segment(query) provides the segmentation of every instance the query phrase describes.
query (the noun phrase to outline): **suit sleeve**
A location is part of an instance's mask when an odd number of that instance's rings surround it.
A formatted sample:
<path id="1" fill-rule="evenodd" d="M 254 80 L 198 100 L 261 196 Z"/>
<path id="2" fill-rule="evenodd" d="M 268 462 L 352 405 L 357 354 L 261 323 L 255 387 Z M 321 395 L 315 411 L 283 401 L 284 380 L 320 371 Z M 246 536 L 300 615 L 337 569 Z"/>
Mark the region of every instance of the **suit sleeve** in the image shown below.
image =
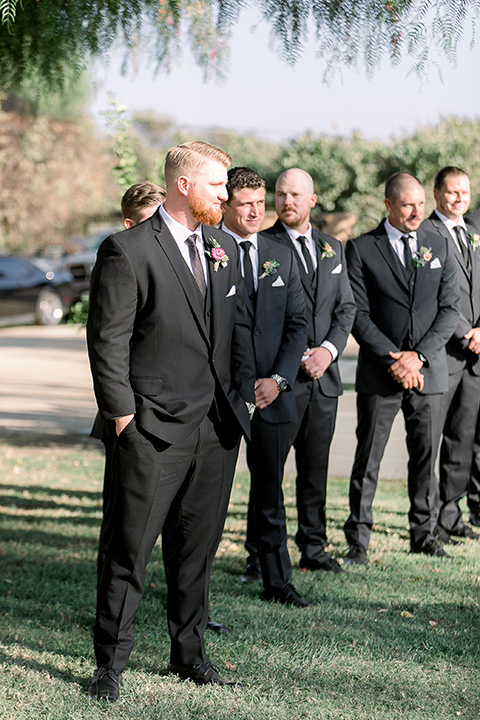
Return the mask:
<path id="1" fill-rule="evenodd" d="M 137 304 L 137 285 L 132 267 L 127 256 L 114 238 L 110 237 L 105 240 L 99 250 L 91 281 L 89 312 L 87 327 L 87 341 L 95 394 L 100 413 L 104 419 L 108 419 L 135 413 L 135 397 L 129 381 L 130 361 L 130 346 Z"/>
<path id="2" fill-rule="evenodd" d="M 290 255 L 290 270 L 287 287 L 287 297 L 285 313 L 283 339 L 272 369 L 272 373 L 277 373 L 288 381 L 290 388 L 293 387 L 299 368 L 302 356 L 306 348 L 307 340 L 307 322 L 306 318 L 304 296 L 297 262 L 291 250 Z"/>
<path id="3" fill-rule="evenodd" d="M 459 312 L 459 303 L 460 299 L 456 266 L 456 262 L 450 250 L 449 244 L 445 238 L 446 255 L 442 270 L 442 277 L 438 292 L 437 301 L 438 310 L 434 322 L 415 348 L 416 351 L 422 353 L 428 360 L 434 357 L 446 344 L 454 332 L 458 322 Z"/>
<path id="4" fill-rule="evenodd" d="M 348 241 L 346 249 L 346 255 L 348 270 L 348 274 L 356 305 L 356 314 L 352 332 L 355 339 L 359 344 L 363 352 L 367 353 L 375 359 L 375 363 L 387 369 L 395 361 L 389 356 L 389 352 L 397 352 L 401 349 L 391 340 L 375 325 L 371 319 L 370 302 L 363 260 L 354 241 Z"/>
<path id="5" fill-rule="evenodd" d="M 231 349 L 231 368 L 232 388 L 237 391 L 241 398 L 246 402 L 255 403 L 254 383 L 256 378 L 254 354 L 251 335 L 251 330 L 247 312 L 244 302 L 244 295 L 243 280 L 240 267 L 240 257 L 236 247 L 229 253 L 235 253 L 237 276 L 236 280 L 237 294 L 237 302 L 235 323 L 233 329 Z"/>
<path id="6" fill-rule="evenodd" d="M 338 243 L 340 254 L 340 261 L 342 268 L 340 275 L 335 306 L 331 318 L 331 324 L 327 334 L 323 340 L 330 342 L 334 345 L 338 352 L 337 361 L 346 346 L 349 333 L 351 332 L 355 317 L 356 311 L 355 301 L 350 284 L 347 271 L 345 254 L 342 243 Z"/>

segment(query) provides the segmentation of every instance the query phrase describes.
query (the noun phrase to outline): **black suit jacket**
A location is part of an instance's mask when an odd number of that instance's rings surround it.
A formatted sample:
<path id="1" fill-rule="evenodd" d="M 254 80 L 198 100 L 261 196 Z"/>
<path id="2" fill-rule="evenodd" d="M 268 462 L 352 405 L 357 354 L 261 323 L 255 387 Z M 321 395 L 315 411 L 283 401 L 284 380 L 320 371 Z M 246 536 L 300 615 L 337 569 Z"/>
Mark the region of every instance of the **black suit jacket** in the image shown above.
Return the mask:
<path id="1" fill-rule="evenodd" d="M 129 230 L 107 238 L 100 247 L 92 277 L 87 337 L 95 394 L 103 420 L 135 413 L 137 423 L 151 434 L 169 443 L 185 440 L 201 423 L 215 400 L 224 428 L 238 437 L 240 429 L 249 434 L 249 419 L 245 401 L 254 401 L 254 361 L 248 320 L 243 300 L 243 287 L 237 246 L 231 237 L 214 227 L 203 227 L 204 238 L 215 237 L 230 258 L 227 266 L 214 273 L 212 261 L 208 258 L 209 313 L 205 313 L 204 302 L 190 270 L 184 260 L 174 239 L 157 212 L 150 218 Z"/>
<path id="2" fill-rule="evenodd" d="M 417 233 L 418 245 L 431 248 L 433 256 L 430 262 L 414 270 L 415 278 L 414 287 L 411 291 L 402 266 L 391 245 L 382 222 L 374 231 L 349 241 L 346 250 L 349 276 L 357 306 L 357 314 L 352 332 L 360 347 L 357 369 L 356 388 L 359 393 L 386 395 L 399 392 L 400 386 L 387 372 L 394 360 L 388 356 L 390 351 L 413 350 L 423 354 L 429 363 L 421 371 L 425 379 L 423 394 L 443 393 L 448 387 L 448 375 L 445 346 L 454 331 L 458 321 L 459 295 L 455 260 L 448 241 L 437 234 L 426 233 L 421 227 Z"/>
<path id="3" fill-rule="evenodd" d="M 290 248 L 296 257 L 304 294 L 308 326 L 307 347 L 316 347 L 326 340 L 332 343 L 337 349 L 340 356 L 344 349 L 352 326 L 355 314 L 355 305 L 348 279 L 343 247 L 337 239 L 313 229 L 313 236 L 317 249 L 317 277 L 316 290 L 313 292 L 302 262 L 283 224 L 278 219 L 273 227 L 263 232 L 264 236 L 271 237 Z M 329 367 L 322 377 L 317 381 L 321 391 L 325 396 L 334 397 L 341 395 L 343 391 L 338 365 L 335 360 Z M 331 258 L 321 258 L 325 243 L 330 243 L 335 253 Z M 297 379 L 298 384 L 310 381 L 308 377 L 301 369 Z"/>
<path id="4" fill-rule="evenodd" d="M 268 235 L 258 234 L 258 286 L 255 309 L 247 296 L 246 303 L 252 326 L 252 332 L 257 378 L 269 377 L 276 372 L 288 381 L 289 389 L 280 393 L 273 403 L 263 410 L 256 410 L 264 420 L 274 423 L 292 421 L 296 419 L 295 395 L 292 391 L 307 341 L 307 323 L 305 313 L 305 306 L 298 268 L 292 250 L 276 242 Z M 265 262 L 272 259 L 278 262 L 279 266 L 274 274 L 262 277 Z"/>
<path id="5" fill-rule="evenodd" d="M 467 270 L 461 254 L 445 224 L 434 211 L 422 224 L 422 228 L 427 232 L 435 232 L 445 238 L 450 245 L 453 256 L 455 257 L 460 294 L 460 314 L 457 326 L 446 347 L 449 373 L 453 374 L 460 371 L 468 365 L 469 369 L 476 375 L 480 375 L 480 369 L 479 356 L 468 349 L 468 341 L 464 337 L 465 333 L 473 327 L 478 327 L 480 322 L 480 248 L 470 252 L 471 262 L 471 275 Z M 477 226 L 466 216 L 465 221 L 468 232 L 479 233 Z"/>

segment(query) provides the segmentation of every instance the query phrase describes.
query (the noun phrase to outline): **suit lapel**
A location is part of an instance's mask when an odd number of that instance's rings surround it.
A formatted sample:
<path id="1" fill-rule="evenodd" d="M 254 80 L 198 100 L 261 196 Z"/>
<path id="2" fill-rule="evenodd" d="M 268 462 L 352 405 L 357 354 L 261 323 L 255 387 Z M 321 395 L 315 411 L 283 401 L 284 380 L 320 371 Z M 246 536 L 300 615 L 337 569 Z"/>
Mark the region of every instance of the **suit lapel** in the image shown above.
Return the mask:
<path id="1" fill-rule="evenodd" d="M 192 273 L 184 260 L 176 242 L 170 232 L 156 212 L 152 218 L 152 225 L 155 232 L 155 236 L 157 241 L 164 253 L 167 261 L 171 266 L 183 290 L 192 312 L 206 341 L 210 343 L 209 334 L 205 320 L 203 299 L 194 278 Z"/>
<path id="2" fill-rule="evenodd" d="M 465 265 L 462 255 L 453 239 L 451 234 L 443 222 L 434 211 L 433 211 L 429 219 L 431 220 L 432 224 L 439 234 L 447 239 L 449 246 L 453 247 L 454 252 L 454 256 L 461 270 L 470 284 L 471 278 Z"/>
<path id="3" fill-rule="evenodd" d="M 314 302 L 314 295 L 308 275 L 305 270 L 305 268 L 293 243 L 280 220 L 277 220 L 274 226 L 275 234 L 293 251 L 299 270 L 303 288 L 307 296 L 309 297 L 313 305 Z"/>
<path id="4" fill-rule="evenodd" d="M 402 285 L 408 290 L 408 285 L 403 266 L 401 262 L 393 249 L 382 223 L 377 229 L 374 242 L 380 253 Z"/>

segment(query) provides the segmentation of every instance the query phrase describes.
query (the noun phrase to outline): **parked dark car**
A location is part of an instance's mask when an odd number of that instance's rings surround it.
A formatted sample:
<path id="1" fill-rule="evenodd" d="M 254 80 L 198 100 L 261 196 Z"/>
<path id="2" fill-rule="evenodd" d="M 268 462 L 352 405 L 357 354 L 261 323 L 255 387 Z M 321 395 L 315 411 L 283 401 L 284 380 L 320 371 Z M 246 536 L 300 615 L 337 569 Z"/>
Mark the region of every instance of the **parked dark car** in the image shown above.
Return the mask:
<path id="1" fill-rule="evenodd" d="M 61 267 L 72 274 L 73 278 L 73 287 L 74 295 L 78 298 L 88 293 L 89 289 L 91 272 L 96 260 L 97 250 L 105 238 L 126 228 L 117 226 L 104 229 L 88 237 L 84 245 L 84 249 L 79 253 L 65 255 L 62 259 L 61 263 Z"/>
<path id="2" fill-rule="evenodd" d="M 41 325 L 58 325 L 66 315 L 74 299 L 72 292 L 72 276 L 64 270 L 55 270 L 52 261 L 44 258 L 30 258 L 15 256 L 0 257 L 0 325 L 15 324 L 23 324 L 35 322 Z"/>

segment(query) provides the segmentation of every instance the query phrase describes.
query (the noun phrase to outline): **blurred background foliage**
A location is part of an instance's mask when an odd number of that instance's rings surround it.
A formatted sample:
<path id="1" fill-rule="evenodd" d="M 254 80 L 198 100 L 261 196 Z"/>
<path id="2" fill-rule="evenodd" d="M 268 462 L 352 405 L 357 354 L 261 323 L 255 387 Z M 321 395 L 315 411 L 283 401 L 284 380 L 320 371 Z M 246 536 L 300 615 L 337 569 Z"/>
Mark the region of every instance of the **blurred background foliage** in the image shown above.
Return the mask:
<path id="1" fill-rule="evenodd" d="M 231 153 L 234 165 L 252 166 L 265 178 L 267 186 L 267 208 L 274 211 L 274 189 L 277 176 L 288 167 L 300 167 L 312 174 L 318 199 L 316 218 L 323 213 L 348 213 L 356 216 L 355 235 L 376 225 L 384 214 L 383 189 L 386 178 L 396 171 L 405 170 L 414 174 L 426 185 L 428 213 L 434 206 L 432 190 L 435 173 L 444 165 L 458 165 L 470 175 L 472 186 L 472 209 L 480 206 L 480 157 L 476 150 L 480 129 L 480 122 L 450 118 L 435 126 L 419 128 L 416 132 L 392 137 L 390 141 L 367 140 L 358 132 L 346 137 L 307 133 L 279 143 L 251 134 L 243 134 L 219 128 L 204 129 L 178 126 L 172 118 L 149 111 L 131 115 L 127 107 L 114 97 L 105 113 L 108 128 L 102 130 L 89 119 L 86 109 L 89 95 L 88 80 L 83 74 L 77 79 L 72 74 L 63 90 L 39 98 L 28 80 L 4 97 L 0 112 L 0 252 L 30 254 L 60 252 L 67 238 L 87 234 L 98 226 L 118 220 L 121 195 L 131 184 L 145 180 L 164 185 L 163 164 L 166 151 L 173 145 L 195 138 L 217 145 Z"/>

